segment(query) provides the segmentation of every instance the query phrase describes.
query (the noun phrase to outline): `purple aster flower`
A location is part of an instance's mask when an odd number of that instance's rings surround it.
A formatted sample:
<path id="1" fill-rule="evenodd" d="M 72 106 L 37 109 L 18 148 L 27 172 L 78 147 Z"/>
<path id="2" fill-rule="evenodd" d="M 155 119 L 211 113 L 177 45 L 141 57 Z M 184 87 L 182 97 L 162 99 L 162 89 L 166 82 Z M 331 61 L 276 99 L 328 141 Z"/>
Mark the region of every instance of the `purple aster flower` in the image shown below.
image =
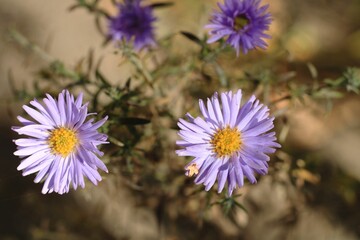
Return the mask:
<path id="1" fill-rule="evenodd" d="M 220 94 L 222 104 L 220 105 L 218 93 L 214 94 L 211 99 L 208 99 L 206 104 L 201 100 L 199 101 L 200 109 L 204 119 L 199 117 L 194 118 L 189 114 L 187 114 L 188 122 L 180 118 L 178 124 L 180 128 L 179 134 L 183 140 L 177 141 L 177 144 L 184 148 L 176 151 L 179 156 L 191 156 L 195 158 L 185 166 L 186 176 L 191 176 L 196 175 L 195 184 L 204 184 L 206 192 L 212 187 L 217 179 L 219 193 L 223 190 L 226 183 L 228 187 L 228 195 L 231 196 L 234 188 L 243 186 L 245 176 L 252 183 L 256 183 L 255 172 L 263 175 L 267 173 L 268 165 L 270 158 L 267 154 L 275 152 L 275 148 L 281 147 L 276 141 L 275 132 L 269 132 L 273 127 L 273 117 L 269 117 L 269 109 L 261 103 L 253 95 L 242 107 L 240 105 L 242 94 L 240 89 L 234 95 L 231 91 Z"/>
<path id="2" fill-rule="evenodd" d="M 133 41 L 134 47 L 137 51 L 147 46 L 152 46 L 156 45 L 154 37 L 153 29 L 154 31 L 153 23 L 156 19 L 153 15 L 152 8 L 149 6 L 141 6 L 141 0 L 124 0 L 124 4 L 118 4 L 119 14 L 115 17 L 110 20 L 109 34 L 112 39 L 116 41 L 123 40 L 128 42 Z"/>
<path id="3" fill-rule="evenodd" d="M 270 36 L 264 33 L 268 29 L 271 22 L 271 14 L 266 12 L 269 5 L 259 6 L 261 0 L 225 0 L 224 4 L 217 3 L 221 11 L 215 11 L 210 22 L 212 22 L 204 27 L 211 29 L 209 33 L 211 36 L 207 42 L 212 43 L 222 38 L 227 38 L 225 42 L 235 48 L 237 55 L 239 55 L 240 47 L 245 55 L 250 50 L 258 47 L 264 49 L 268 46 L 262 38 L 270 38 Z"/>
<path id="4" fill-rule="evenodd" d="M 26 137 L 14 140 L 18 150 L 13 154 L 23 159 L 17 169 L 23 171 L 23 176 L 38 172 L 34 182 L 37 183 L 44 179 L 44 184 L 42 190 L 43 194 L 54 192 L 61 194 L 69 192 L 71 182 L 75 190 L 80 185 L 83 189 L 85 185 L 84 177 L 87 177 L 92 183 L 96 185 L 98 181 L 101 181 L 101 177 L 97 170 L 99 168 L 108 173 L 108 171 L 105 165 L 97 156 L 101 156 L 104 154 L 96 148 L 98 145 L 106 143 L 107 137 L 105 134 L 98 133 L 97 129 L 105 123 L 107 117 L 95 123 L 93 119 L 84 121 L 90 114 L 88 113 L 87 104 L 82 104 L 82 95 L 81 93 L 76 100 L 67 90 L 63 90 L 59 95 L 57 100 L 47 94 L 47 98 L 43 98 L 43 105 L 35 99 L 29 103 L 32 107 L 24 105 L 23 108 L 33 120 L 28 120 L 18 115 L 18 120 L 24 125 L 20 127 L 12 127 L 15 132 Z"/>

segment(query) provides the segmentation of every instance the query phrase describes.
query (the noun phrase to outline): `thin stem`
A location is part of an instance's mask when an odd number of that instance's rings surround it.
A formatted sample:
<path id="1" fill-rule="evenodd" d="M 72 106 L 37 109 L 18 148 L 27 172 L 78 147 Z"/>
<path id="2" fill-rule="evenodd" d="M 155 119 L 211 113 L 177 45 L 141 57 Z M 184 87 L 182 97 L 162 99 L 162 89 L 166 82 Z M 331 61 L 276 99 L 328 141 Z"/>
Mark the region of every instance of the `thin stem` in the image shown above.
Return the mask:
<path id="1" fill-rule="evenodd" d="M 42 58 L 44 60 L 48 62 L 53 62 L 55 59 L 38 46 L 37 45 L 30 42 L 26 37 L 16 30 L 14 29 L 10 29 L 12 30 L 9 30 L 10 35 L 15 42 L 16 42 L 24 48 L 32 51 Z"/>

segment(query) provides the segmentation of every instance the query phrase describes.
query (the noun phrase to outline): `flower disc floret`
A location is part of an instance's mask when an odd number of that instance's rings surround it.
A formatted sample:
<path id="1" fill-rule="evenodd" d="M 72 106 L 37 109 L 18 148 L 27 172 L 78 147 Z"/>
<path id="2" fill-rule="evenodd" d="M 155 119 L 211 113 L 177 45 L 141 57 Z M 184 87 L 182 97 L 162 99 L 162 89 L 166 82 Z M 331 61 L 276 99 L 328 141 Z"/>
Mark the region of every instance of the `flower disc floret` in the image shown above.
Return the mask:
<path id="1" fill-rule="evenodd" d="M 230 156 L 234 153 L 240 149 L 241 144 L 240 133 L 236 128 L 232 129 L 230 127 L 226 127 L 223 129 L 219 129 L 214 135 L 211 141 L 209 142 L 213 145 L 213 149 L 215 153 L 216 153 L 218 157 Z"/>
<path id="2" fill-rule="evenodd" d="M 247 15 L 242 14 L 237 16 L 236 16 L 234 20 L 233 28 L 235 31 L 239 31 L 249 24 L 250 22 L 250 20 L 245 16 Z"/>
<path id="3" fill-rule="evenodd" d="M 71 152 L 73 152 L 78 142 L 78 139 L 74 130 L 69 129 L 65 127 L 61 127 L 51 131 L 49 139 L 49 145 L 51 149 L 55 154 L 59 154 L 63 157 L 67 157 Z"/>

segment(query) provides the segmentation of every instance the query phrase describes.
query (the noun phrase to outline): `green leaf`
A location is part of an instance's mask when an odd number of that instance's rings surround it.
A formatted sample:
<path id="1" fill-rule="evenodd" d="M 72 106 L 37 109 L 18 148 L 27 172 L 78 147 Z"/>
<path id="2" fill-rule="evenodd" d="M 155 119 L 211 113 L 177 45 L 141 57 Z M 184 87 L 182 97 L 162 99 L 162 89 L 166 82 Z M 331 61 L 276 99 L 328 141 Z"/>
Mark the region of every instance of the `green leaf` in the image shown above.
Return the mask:
<path id="1" fill-rule="evenodd" d="M 248 213 L 247 209 L 241 204 L 239 202 L 235 201 L 235 205 L 241 209 L 245 212 Z"/>
<path id="2" fill-rule="evenodd" d="M 100 80 L 106 87 L 110 87 L 111 85 L 99 70 L 100 69 L 96 69 L 95 74 L 96 79 Z"/>
<path id="3" fill-rule="evenodd" d="M 313 79 L 317 79 L 318 77 L 318 72 L 315 66 L 311 63 L 307 63 L 307 66 L 310 72 L 311 76 Z"/>
<path id="4" fill-rule="evenodd" d="M 313 94 L 313 97 L 318 98 L 332 98 L 334 99 L 343 97 L 343 94 L 341 92 L 334 90 L 333 90 L 329 88 L 323 88 Z"/>
<path id="5" fill-rule="evenodd" d="M 189 32 L 184 31 L 180 31 L 181 34 L 190 40 L 196 43 L 201 46 L 203 46 L 203 42 L 196 36 L 193 34 Z"/>
<path id="6" fill-rule="evenodd" d="M 336 79 L 325 79 L 324 82 L 325 83 L 328 85 L 332 86 L 333 87 L 340 87 L 342 83 L 343 83 L 345 79 L 343 78 L 340 78 Z"/>
<path id="7" fill-rule="evenodd" d="M 347 91 L 352 92 L 350 91 L 357 93 L 355 94 L 359 94 L 360 93 L 359 89 L 353 86 L 349 85 L 346 86 Z"/>
<path id="8" fill-rule="evenodd" d="M 80 4 L 75 4 L 71 6 L 67 9 L 70 11 L 73 11 L 79 8 L 84 7 L 84 5 Z"/>
<path id="9" fill-rule="evenodd" d="M 114 144 L 120 147 L 123 147 L 124 145 L 124 143 L 113 137 L 109 136 L 108 137 L 109 141 Z"/>
<path id="10" fill-rule="evenodd" d="M 125 84 L 125 88 L 126 90 L 130 90 L 131 82 L 132 78 L 131 80 L 131 77 L 129 77 Z"/>
<path id="11" fill-rule="evenodd" d="M 155 3 L 150 5 L 150 7 L 155 8 L 160 8 L 173 6 L 175 4 L 172 2 L 163 2 L 161 3 Z"/>
<path id="12" fill-rule="evenodd" d="M 352 91 L 358 94 L 359 93 L 360 85 L 360 69 L 358 68 L 348 68 L 343 75 L 343 77 L 347 83 L 346 88 L 348 91 Z"/>

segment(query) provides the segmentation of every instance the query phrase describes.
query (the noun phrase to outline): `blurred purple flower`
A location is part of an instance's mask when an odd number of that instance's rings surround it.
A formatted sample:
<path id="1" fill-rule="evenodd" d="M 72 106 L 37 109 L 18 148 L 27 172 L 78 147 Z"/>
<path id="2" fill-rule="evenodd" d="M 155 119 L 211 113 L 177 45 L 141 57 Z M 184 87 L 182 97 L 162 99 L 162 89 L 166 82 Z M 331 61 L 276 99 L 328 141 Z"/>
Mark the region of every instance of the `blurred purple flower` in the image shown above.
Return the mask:
<path id="1" fill-rule="evenodd" d="M 124 4 L 118 4 L 119 13 L 117 16 L 110 19 L 109 34 L 112 39 L 116 41 L 124 40 L 129 43 L 129 42 L 133 41 L 134 47 L 137 51 L 145 47 L 152 46 L 156 46 L 153 30 L 154 30 L 153 23 L 156 19 L 153 15 L 153 9 L 149 6 L 141 6 L 141 0 L 124 0 Z"/>
<path id="2" fill-rule="evenodd" d="M 218 179 L 218 193 L 222 191 L 227 181 L 228 195 L 231 196 L 233 191 L 237 186 L 242 187 L 244 183 L 244 176 L 246 176 L 251 183 L 256 183 L 255 172 L 263 175 L 267 173 L 270 158 L 267 154 L 275 152 L 275 148 L 281 147 L 276 141 L 275 132 L 269 132 L 273 127 L 273 117 L 269 117 L 269 109 L 261 103 L 253 96 L 240 108 L 242 94 L 240 89 L 234 94 L 230 91 L 221 94 L 221 106 L 217 92 L 208 100 L 206 105 L 202 100 L 199 100 L 200 109 L 204 118 L 198 117 L 194 118 L 189 114 L 187 114 L 188 122 L 180 118 L 178 124 L 180 128 L 179 134 L 183 140 L 177 141 L 177 145 L 184 148 L 175 152 L 180 156 L 190 156 L 195 158 L 185 166 L 187 176 L 196 175 L 195 184 L 204 184 L 207 192 Z"/>
<path id="3" fill-rule="evenodd" d="M 236 51 L 238 57 L 241 48 L 245 55 L 248 51 L 257 47 L 264 49 L 268 46 L 262 38 L 270 38 L 270 36 L 264 33 L 268 29 L 271 22 L 271 15 L 267 11 L 269 5 L 259 6 L 261 0 L 225 0 L 224 4 L 218 3 L 220 11 L 214 11 L 210 24 L 206 25 L 205 28 L 212 29 L 208 32 L 211 36 L 207 42 L 212 43 L 222 38 L 227 38 L 226 43 L 232 46 Z"/>
<path id="4" fill-rule="evenodd" d="M 77 99 L 66 90 L 59 94 L 58 101 L 47 94 L 47 98 L 43 99 L 44 104 L 40 104 L 36 99 L 30 102 L 31 107 L 24 105 L 23 108 L 33 120 L 28 120 L 18 115 L 18 120 L 24 125 L 20 127 L 13 127 L 14 131 L 21 135 L 25 135 L 27 137 L 14 140 L 18 150 L 13 154 L 23 159 L 17 169 L 23 171 L 23 176 L 38 172 L 34 182 L 38 183 L 44 178 L 44 184 L 42 190 L 43 194 L 54 192 L 61 194 L 69 192 L 71 182 L 75 190 L 80 185 L 83 189 L 85 185 L 84 177 L 87 177 L 93 184 L 97 185 L 97 181 L 101 181 L 101 177 L 97 170 L 99 168 L 108 173 L 108 171 L 105 165 L 97 156 L 101 156 L 104 154 L 96 148 L 98 145 L 106 143 L 107 137 L 105 134 L 98 133 L 97 129 L 105 123 L 107 117 L 95 123 L 93 118 L 85 122 L 88 113 L 87 104 L 82 105 L 82 94 L 79 95 Z"/>

